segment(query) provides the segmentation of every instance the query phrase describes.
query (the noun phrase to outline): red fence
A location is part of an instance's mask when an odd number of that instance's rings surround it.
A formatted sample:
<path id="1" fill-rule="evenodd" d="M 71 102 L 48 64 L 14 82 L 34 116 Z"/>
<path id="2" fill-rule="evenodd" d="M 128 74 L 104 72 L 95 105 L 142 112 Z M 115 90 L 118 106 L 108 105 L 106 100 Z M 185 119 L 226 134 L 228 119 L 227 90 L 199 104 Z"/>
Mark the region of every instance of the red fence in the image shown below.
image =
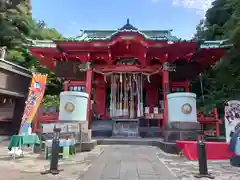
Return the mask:
<path id="1" fill-rule="evenodd" d="M 47 122 L 54 122 L 58 121 L 58 117 L 59 113 L 57 108 L 40 108 L 37 115 L 36 116 L 33 127 L 33 132 L 38 132 L 40 127 L 39 128 L 40 123 Z"/>

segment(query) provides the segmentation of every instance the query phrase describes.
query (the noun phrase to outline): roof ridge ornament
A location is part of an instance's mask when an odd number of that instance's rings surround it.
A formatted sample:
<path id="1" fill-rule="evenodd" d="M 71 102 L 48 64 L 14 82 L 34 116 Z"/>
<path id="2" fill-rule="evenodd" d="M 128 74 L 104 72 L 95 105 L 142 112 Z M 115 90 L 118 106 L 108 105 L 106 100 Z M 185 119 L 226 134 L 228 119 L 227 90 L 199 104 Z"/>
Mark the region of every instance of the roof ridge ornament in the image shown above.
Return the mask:
<path id="1" fill-rule="evenodd" d="M 128 17 L 127 19 L 127 23 L 125 24 L 130 25 L 130 21 Z"/>
<path id="2" fill-rule="evenodd" d="M 129 30 L 134 31 L 139 30 L 131 24 L 130 25 L 130 20 L 131 19 L 127 18 L 127 22 L 126 23 L 123 27 L 118 30 L 123 31 Z"/>

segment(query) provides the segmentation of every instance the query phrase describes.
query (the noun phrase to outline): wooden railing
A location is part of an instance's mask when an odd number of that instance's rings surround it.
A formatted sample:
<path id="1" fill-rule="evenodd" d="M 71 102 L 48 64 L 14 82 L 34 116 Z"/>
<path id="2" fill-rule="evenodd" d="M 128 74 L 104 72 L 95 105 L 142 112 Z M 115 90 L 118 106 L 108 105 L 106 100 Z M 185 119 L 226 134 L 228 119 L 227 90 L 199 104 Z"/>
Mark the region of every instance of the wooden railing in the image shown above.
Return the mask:
<path id="1" fill-rule="evenodd" d="M 205 135 L 210 136 L 220 136 L 220 129 L 219 127 L 221 123 L 222 125 L 222 121 L 218 118 L 218 113 L 216 108 L 214 108 L 209 114 L 205 114 L 201 112 L 198 113 L 198 121 L 203 127 L 203 128 Z"/>
<path id="2" fill-rule="evenodd" d="M 38 132 L 40 128 L 39 126 L 41 123 L 54 122 L 58 121 L 58 116 L 59 114 L 57 108 L 48 108 L 50 109 L 44 108 L 40 108 L 38 112 L 34 121 L 33 130 L 33 132 Z"/>

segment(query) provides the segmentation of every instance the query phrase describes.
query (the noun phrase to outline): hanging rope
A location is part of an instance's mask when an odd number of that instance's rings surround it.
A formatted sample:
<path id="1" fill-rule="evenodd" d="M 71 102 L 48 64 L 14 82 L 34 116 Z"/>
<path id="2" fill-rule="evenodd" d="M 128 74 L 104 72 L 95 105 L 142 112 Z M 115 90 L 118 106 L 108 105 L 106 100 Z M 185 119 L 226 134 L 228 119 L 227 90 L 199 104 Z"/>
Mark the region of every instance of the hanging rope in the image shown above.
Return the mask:
<path id="1" fill-rule="evenodd" d="M 128 99 L 129 101 L 128 96 L 129 87 L 128 84 L 128 80 L 129 80 L 126 73 L 123 75 L 125 76 L 124 81 L 124 95 L 125 93 L 124 98 L 124 116 L 129 116 L 128 107 Z"/>
<path id="2" fill-rule="evenodd" d="M 105 73 L 101 71 L 94 68 L 93 67 L 93 72 L 100 74 L 104 76 L 104 81 L 107 81 L 107 76 L 110 76 L 111 85 L 110 102 L 110 115 L 111 117 L 122 116 L 129 116 L 130 118 L 134 118 L 135 116 L 135 103 L 139 103 L 137 105 L 137 117 L 139 117 L 143 116 L 144 112 L 143 101 L 143 90 L 144 76 L 146 76 L 149 83 L 150 83 L 150 77 L 155 74 L 157 74 L 162 70 L 160 69 L 159 69 L 151 73 L 137 72 L 133 73 L 119 72 L 115 73 L 113 72 L 109 72 Z M 135 95 L 137 95 L 137 98 L 135 99 Z"/>
<path id="3" fill-rule="evenodd" d="M 120 116 L 124 115 L 123 114 L 123 81 L 122 74 L 120 74 Z"/>
<path id="4" fill-rule="evenodd" d="M 93 67 L 93 72 L 101 74 L 105 76 L 107 76 L 118 73 L 119 74 L 124 74 L 127 72 L 114 72 L 116 73 L 112 72 L 107 72 L 105 73 L 101 71 L 94 68 Z M 142 74 L 146 76 L 149 76 L 160 73 L 161 71 L 161 69 L 159 69 L 151 73 L 138 72 L 134 72 L 134 74 Z M 131 74 L 130 72 L 129 74 Z"/>

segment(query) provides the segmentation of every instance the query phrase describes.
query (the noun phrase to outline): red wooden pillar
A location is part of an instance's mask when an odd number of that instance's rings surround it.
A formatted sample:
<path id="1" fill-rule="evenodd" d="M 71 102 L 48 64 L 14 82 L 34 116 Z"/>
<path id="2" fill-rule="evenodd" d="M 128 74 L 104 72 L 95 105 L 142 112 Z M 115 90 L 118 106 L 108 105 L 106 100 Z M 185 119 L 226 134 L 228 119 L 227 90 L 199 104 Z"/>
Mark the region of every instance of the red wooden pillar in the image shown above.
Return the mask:
<path id="1" fill-rule="evenodd" d="M 167 94 L 169 94 L 169 72 L 167 70 L 163 70 L 162 73 L 163 92 L 164 108 L 164 113 L 163 126 L 165 126 L 167 124 L 168 120 L 168 105 L 167 98 Z"/>
<path id="2" fill-rule="evenodd" d="M 69 81 L 64 81 L 64 91 L 68 91 L 68 87 Z"/>
<path id="3" fill-rule="evenodd" d="M 186 92 L 190 92 L 190 85 L 188 80 L 186 80 L 185 85 L 185 90 Z"/>
<path id="4" fill-rule="evenodd" d="M 91 98 L 92 88 L 92 84 L 93 72 L 91 68 L 90 67 L 87 71 L 86 80 L 86 94 L 87 92 L 89 96 L 88 99 L 87 115 L 88 127 L 88 129 L 91 129 L 91 117 L 92 119 L 91 114 Z"/>
<path id="5" fill-rule="evenodd" d="M 106 115 L 106 86 L 105 84 L 103 85 L 99 85 L 96 87 L 95 94 L 95 106 L 96 114 L 97 112 L 99 116 L 100 114 L 100 117 L 105 117 Z"/>

